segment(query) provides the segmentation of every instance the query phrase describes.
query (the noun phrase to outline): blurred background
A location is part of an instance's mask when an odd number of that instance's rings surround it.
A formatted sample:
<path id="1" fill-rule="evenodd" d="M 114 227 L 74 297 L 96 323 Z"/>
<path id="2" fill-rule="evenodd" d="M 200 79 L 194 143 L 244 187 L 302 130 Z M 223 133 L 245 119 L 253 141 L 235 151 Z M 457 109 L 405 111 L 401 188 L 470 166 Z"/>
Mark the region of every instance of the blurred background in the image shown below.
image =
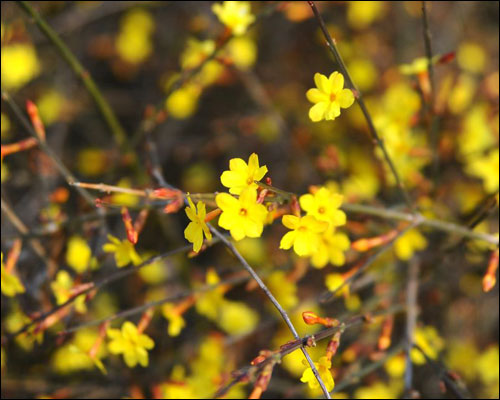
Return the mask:
<path id="1" fill-rule="evenodd" d="M 306 91 L 314 86 L 313 74 L 339 71 L 307 2 L 249 2 L 255 21 L 243 35 L 231 35 L 212 10 L 212 2 L 157 2 L 41 1 L 32 4 L 87 69 L 124 129 L 123 141 L 109 129 L 84 85 L 54 46 L 15 1 L 1 1 L 1 87 L 24 112 L 26 100 L 35 102 L 46 129 L 46 142 L 78 181 L 142 189 L 160 187 L 152 167 L 159 165 L 167 182 L 189 193 L 211 193 L 224 190 L 219 178 L 231 159 L 257 153 L 275 187 L 301 195 L 312 185 L 324 185 L 343 194 L 345 202 L 401 209 L 405 206 L 379 151 L 375 149 L 357 103 L 334 121 L 311 122 Z M 183 232 L 188 221 L 182 209 L 176 214 L 164 214 L 162 204 L 150 204 L 135 196 L 90 192 L 104 201 L 104 219 L 66 182 L 43 151 L 36 147 L 2 157 L 2 209 L 1 240 L 3 264 L 17 239 L 23 239 L 16 271 L 26 290 L 16 297 L 2 295 L 2 398 L 100 398 L 110 397 L 208 398 L 231 379 L 231 371 L 246 366 L 263 349 L 275 349 L 293 338 L 259 289 L 243 281 L 203 295 L 184 313 L 185 327 L 176 336 L 169 332 L 169 307 L 158 306 L 146 333 L 156 342 L 147 367 L 128 368 L 120 358 L 98 348 L 107 373 L 102 372 L 88 353 L 100 335 L 96 324 L 60 336 L 64 330 L 222 279 L 241 277 L 239 264 L 222 245 L 215 245 L 193 259 L 178 254 L 104 287 L 42 333 L 30 332 L 12 340 L 5 339 L 33 317 L 52 308 L 79 283 L 99 280 L 117 271 L 114 259 L 101 250 L 109 235 L 125 238 L 119 206 L 129 206 L 134 218 L 146 207 L 150 211 L 136 248 L 142 259 L 186 245 Z M 425 216 L 454 222 L 487 233 L 498 233 L 499 35 L 499 2 L 426 2 L 434 57 L 432 80 L 427 73 L 421 2 L 338 2 L 316 3 L 331 33 L 415 204 Z M 351 285 L 351 291 L 321 306 L 317 297 L 358 263 L 363 255 L 349 249 L 344 266 L 308 267 L 308 261 L 277 248 L 285 230 L 278 221 L 265 229 L 262 238 L 238 241 L 238 248 L 263 277 L 292 316 L 302 336 L 315 330 L 301 322 L 301 312 L 312 308 L 322 315 L 347 318 L 405 303 L 407 267 L 414 261 L 420 265 L 416 342 L 428 355 L 414 354 L 414 389 L 423 398 L 456 398 L 458 393 L 443 392 L 440 382 L 449 373 L 464 396 L 498 398 L 498 285 L 486 294 L 481 285 L 492 249 L 482 243 L 424 229 L 408 236 Z M 385 318 L 346 331 L 332 366 L 340 398 L 399 398 L 403 392 L 404 352 L 396 347 L 405 336 L 405 314 L 394 314 L 391 347 L 382 351 L 376 347 Z M 320 395 L 299 380 L 305 367 L 297 351 L 276 367 L 265 398 L 300 398 Z M 398 226 L 394 222 L 350 213 L 344 231 L 351 240 L 380 235 Z M 1 127 L 2 147 L 30 137 L 11 108 L 2 100 Z M 214 318 L 198 304 L 225 296 L 224 317 Z M 238 384 L 229 396 L 246 397 L 253 385 Z M 315 360 L 325 351 L 326 342 L 311 350 Z M 365 367 L 378 363 L 380 367 L 367 374 Z M 141 311 L 126 319 L 140 321 Z M 123 318 L 111 326 L 119 328 Z"/>

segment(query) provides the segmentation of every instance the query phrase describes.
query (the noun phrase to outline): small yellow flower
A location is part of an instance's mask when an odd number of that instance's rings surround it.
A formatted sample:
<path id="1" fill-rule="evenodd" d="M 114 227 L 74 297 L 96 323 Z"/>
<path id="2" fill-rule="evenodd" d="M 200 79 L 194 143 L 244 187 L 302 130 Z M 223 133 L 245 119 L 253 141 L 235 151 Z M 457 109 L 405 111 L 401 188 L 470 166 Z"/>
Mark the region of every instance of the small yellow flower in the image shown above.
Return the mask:
<path id="1" fill-rule="evenodd" d="M 346 214 L 341 210 L 339 210 L 343 200 L 343 196 L 337 193 L 334 193 L 325 187 L 322 187 L 313 194 L 306 194 L 301 196 L 299 200 L 300 206 L 307 214 L 316 217 L 317 220 L 329 222 L 334 227 L 346 224 Z"/>
<path id="2" fill-rule="evenodd" d="M 477 157 L 470 157 L 468 161 L 465 169 L 468 174 L 482 179 L 484 188 L 489 194 L 499 190 L 499 174 L 497 173 L 499 169 L 499 149 L 495 148 L 485 155 L 480 155 Z"/>
<path id="3" fill-rule="evenodd" d="M 293 246 L 295 253 L 300 256 L 307 256 L 311 255 L 317 251 L 320 240 L 320 235 L 318 234 L 325 232 L 328 227 L 328 223 L 324 221 L 320 221 L 313 216 L 309 215 L 303 217 L 299 217 L 292 215 L 286 215 L 281 219 L 284 226 L 292 230 L 284 235 L 280 243 L 280 249 L 289 249 Z"/>
<path id="4" fill-rule="evenodd" d="M 316 268 L 323 268 L 329 262 L 336 266 L 342 266 L 345 262 L 345 257 L 344 252 L 350 248 L 350 242 L 348 236 L 343 233 L 334 233 L 334 231 L 329 229 L 321 235 L 321 238 L 318 247 L 318 251 L 312 255 L 311 260 L 312 265 Z"/>
<path id="5" fill-rule="evenodd" d="M 86 271 L 90 265 L 92 253 L 90 248 L 86 241 L 82 237 L 74 235 L 68 241 L 66 253 L 66 261 L 68 265 L 78 273 L 82 273 Z"/>
<path id="6" fill-rule="evenodd" d="M 1 76 L 2 86 L 9 90 L 16 90 L 25 85 L 39 74 L 41 69 L 35 49 L 30 43 L 17 43 L 7 46 L 2 46 L 1 51 Z"/>
<path id="7" fill-rule="evenodd" d="M 309 101 L 315 104 L 309 111 L 309 117 L 314 122 L 318 122 L 322 120 L 333 120 L 340 115 L 340 109 L 350 107 L 354 101 L 354 95 L 350 89 L 344 89 L 344 76 L 335 70 L 328 78 L 324 75 L 317 73 L 314 76 L 314 81 L 317 87 L 308 90 L 306 94 Z"/>
<path id="8" fill-rule="evenodd" d="M 427 241 L 425 237 L 416 229 L 411 229 L 399 238 L 394 242 L 394 250 L 397 257 L 401 260 L 406 261 L 410 259 L 416 251 L 424 250 L 427 246 Z"/>
<path id="9" fill-rule="evenodd" d="M 141 264 L 142 260 L 138 253 L 136 251 L 133 244 L 128 241 L 128 239 L 120 240 L 112 235 L 108 234 L 108 239 L 110 242 L 103 245 L 103 251 L 110 253 L 114 253 L 114 257 L 118 268 L 123 267 L 127 265 L 131 262 L 135 265 Z"/>
<path id="10" fill-rule="evenodd" d="M 177 119 L 186 119 L 196 112 L 198 105 L 198 101 L 202 92 L 202 88 L 198 84 L 192 83 L 187 83 L 182 87 L 172 92 L 165 101 L 165 107 L 171 116 Z"/>
<path id="11" fill-rule="evenodd" d="M 58 272 L 54 281 L 50 285 L 56 299 L 57 304 L 60 305 L 66 302 L 72 295 L 72 290 L 74 286 L 74 282 L 70 275 L 67 271 L 63 270 Z M 87 309 L 85 302 L 86 296 L 84 295 L 80 295 L 75 299 L 74 303 L 76 311 L 82 314 L 86 313 Z"/>
<path id="12" fill-rule="evenodd" d="M 212 235 L 205 221 L 206 213 L 206 207 L 204 203 L 199 201 L 196 208 L 190 197 L 188 194 L 188 198 L 189 206 L 185 210 L 188 217 L 191 221 L 187 227 L 184 232 L 185 238 L 191 243 L 193 243 L 193 249 L 195 252 L 199 252 L 203 243 L 204 234 L 208 241 L 212 239 Z"/>
<path id="13" fill-rule="evenodd" d="M 108 350 L 113 354 L 123 354 L 124 360 L 128 367 L 131 368 L 135 367 L 138 363 L 144 367 L 148 366 L 149 362 L 147 349 L 148 351 L 154 347 L 154 341 L 148 336 L 139 332 L 136 326 L 130 321 L 123 322 L 122 329 L 108 329 L 107 334 L 111 340 L 108 344 Z"/>
<path id="14" fill-rule="evenodd" d="M 226 187 L 228 187 L 231 194 L 239 195 L 243 189 L 249 187 L 257 189 L 258 185 L 253 181 L 260 181 L 268 171 L 267 167 L 265 165 L 260 168 L 259 163 L 258 154 L 252 153 L 249 158 L 248 165 L 242 158 L 235 158 L 230 160 L 229 166 L 230 170 L 228 171 L 224 171 L 221 177 L 221 183 Z"/>
<path id="15" fill-rule="evenodd" d="M 232 30 L 232 33 L 237 36 L 245 34 L 249 25 L 253 23 L 256 17 L 251 12 L 250 2 L 244 1 L 224 1 L 222 4 L 218 3 L 213 4 L 212 9 L 222 23 Z"/>
<path id="16" fill-rule="evenodd" d="M 3 261 L 3 252 L 1 255 L 1 291 L 5 296 L 9 297 L 13 297 L 18 294 L 25 292 L 25 289 L 18 277 L 11 273 L 6 272 L 5 267 Z"/>
<path id="17" fill-rule="evenodd" d="M 267 214 L 267 210 L 265 206 L 256 202 L 257 198 L 257 193 L 256 189 L 251 187 L 243 190 L 238 199 L 226 193 L 221 193 L 216 196 L 216 204 L 222 211 L 219 221 L 219 226 L 230 231 L 232 237 L 237 241 L 247 237 L 260 237 L 262 233 Z"/>
<path id="18" fill-rule="evenodd" d="M 333 377 L 330 370 L 331 366 L 331 361 L 328 360 L 326 356 L 322 356 L 317 363 L 315 362 L 314 364 L 319 373 L 320 376 L 324 383 L 326 388 L 329 392 L 332 391 L 335 385 Z M 316 378 L 311 368 L 309 367 L 304 371 L 300 380 L 304 383 L 308 383 L 310 389 L 319 389 L 319 383 Z"/>
<path id="19" fill-rule="evenodd" d="M 177 309 L 176 304 L 168 303 L 162 306 L 162 313 L 165 318 L 169 321 L 168 330 L 168 335 L 172 337 L 178 336 L 182 330 L 185 326 L 185 321 L 183 317 L 175 310 Z"/>

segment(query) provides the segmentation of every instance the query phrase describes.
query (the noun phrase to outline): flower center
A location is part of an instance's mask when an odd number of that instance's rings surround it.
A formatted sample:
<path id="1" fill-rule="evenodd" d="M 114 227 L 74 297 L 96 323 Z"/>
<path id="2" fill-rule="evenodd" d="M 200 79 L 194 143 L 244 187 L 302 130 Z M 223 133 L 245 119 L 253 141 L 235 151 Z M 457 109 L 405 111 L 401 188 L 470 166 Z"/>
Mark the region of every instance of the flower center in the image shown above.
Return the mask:
<path id="1" fill-rule="evenodd" d="M 307 231 L 307 227 L 303 226 L 301 226 L 297 229 L 302 232 L 303 232 Z"/>
<path id="2" fill-rule="evenodd" d="M 239 215 L 244 216 L 248 215 L 247 214 L 247 210 L 245 208 L 241 208 L 239 212 Z"/>
<path id="3" fill-rule="evenodd" d="M 325 213 L 325 208 L 323 207 L 321 207 L 318 209 L 318 213 L 323 214 Z"/>
<path id="4" fill-rule="evenodd" d="M 248 177 L 247 180 L 247 184 L 250 185 L 254 182 L 253 178 L 252 177 Z"/>
<path id="5" fill-rule="evenodd" d="M 333 102 L 335 101 L 336 97 L 337 96 L 333 93 L 331 93 L 330 96 L 330 101 Z"/>

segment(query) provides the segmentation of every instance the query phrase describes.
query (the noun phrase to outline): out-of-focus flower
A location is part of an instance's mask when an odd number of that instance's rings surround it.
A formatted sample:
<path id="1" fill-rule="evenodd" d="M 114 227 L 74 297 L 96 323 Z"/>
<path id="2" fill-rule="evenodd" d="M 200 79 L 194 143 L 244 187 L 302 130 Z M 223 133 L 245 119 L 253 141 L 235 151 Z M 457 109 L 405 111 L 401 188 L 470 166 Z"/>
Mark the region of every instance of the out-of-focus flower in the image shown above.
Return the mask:
<path id="1" fill-rule="evenodd" d="M 258 313 L 249 307 L 244 302 L 224 300 L 221 304 L 218 312 L 217 323 L 224 331 L 231 335 L 243 335 L 249 333 L 257 326 L 259 319 Z"/>
<path id="2" fill-rule="evenodd" d="M 148 336 L 139 332 L 136 326 L 131 321 L 125 321 L 120 329 L 107 329 L 107 335 L 111 341 L 108 344 L 108 350 L 113 354 L 122 354 L 125 362 L 129 368 L 132 368 L 139 364 L 144 367 L 148 366 L 149 362 L 148 354 L 147 350 L 151 350 L 154 346 L 154 341 Z"/>
<path id="3" fill-rule="evenodd" d="M 350 107 L 354 101 L 354 95 L 350 89 L 344 89 L 344 76 L 340 73 L 335 71 L 328 77 L 319 73 L 315 73 L 314 80 L 317 87 L 308 90 L 306 94 L 309 101 L 315 104 L 309 111 L 309 117 L 314 123 L 322 120 L 333 120 L 340 115 L 340 109 Z"/>
<path id="4" fill-rule="evenodd" d="M 285 250 L 289 249 L 293 246 L 295 253 L 300 256 L 308 256 L 313 254 L 318 250 L 320 239 L 320 235 L 318 234 L 325 232 L 328 227 L 328 222 L 317 220 L 313 215 L 308 215 L 303 217 L 299 217 L 292 215 L 285 215 L 282 219 L 283 225 L 292 230 L 283 236 L 280 243 L 280 248 Z"/>
<path id="5" fill-rule="evenodd" d="M 186 214 L 191 221 L 188 225 L 184 232 L 185 237 L 189 242 L 193 243 L 193 251 L 199 252 L 203 243 L 203 237 L 205 236 L 209 242 L 212 238 L 212 235 L 205 221 L 206 213 L 206 205 L 201 201 L 198 202 L 196 208 L 190 197 L 188 194 L 189 206 L 185 210 Z"/>
<path id="6" fill-rule="evenodd" d="M 427 246 L 427 241 L 425 237 L 416 229 L 411 229 L 400 237 L 394 242 L 394 250 L 398 258 L 405 261 L 409 260 L 413 255 L 417 251 L 424 250 Z"/>
<path id="7" fill-rule="evenodd" d="M 17 43 L 1 47 L 1 78 L 2 86 L 8 90 L 15 90 L 20 88 L 25 85 L 40 73 L 40 65 L 34 48 L 31 44 L 25 43 Z"/>
<path id="8" fill-rule="evenodd" d="M 311 255 L 311 264 L 316 268 L 323 268 L 329 261 L 332 265 L 341 266 L 345 263 L 345 257 L 344 252 L 348 250 L 350 246 L 350 241 L 347 235 L 343 233 L 334 233 L 333 229 L 329 229 L 320 236 L 320 240 L 317 251 Z"/>
<path id="9" fill-rule="evenodd" d="M 380 1 L 348 1 L 347 19 L 350 26 L 356 29 L 363 29 L 368 27 L 375 21 L 381 18 L 384 14 L 385 10 L 385 6 L 384 2 Z"/>
<path id="10" fill-rule="evenodd" d="M 1 291 L 5 296 L 9 297 L 13 297 L 18 294 L 24 293 L 25 289 L 23 285 L 17 276 L 10 272 L 6 272 L 5 266 L 3 262 L 3 252 L 1 255 Z"/>
<path id="11" fill-rule="evenodd" d="M 185 119 L 194 114 L 197 109 L 198 101 L 202 91 L 199 85 L 193 83 L 189 83 L 178 89 L 172 92 L 165 101 L 165 107 L 171 116 L 178 119 Z"/>
<path id="12" fill-rule="evenodd" d="M 251 38 L 245 36 L 243 37 L 236 37 L 232 39 L 227 43 L 226 48 L 226 54 L 237 67 L 243 70 L 246 70 L 253 66 L 256 60 L 257 56 L 257 47 L 255 43 Z"/>
<path id="13" fill-rule="evenodd" d="M 57 121 L 61 118 L 66 100 L 63 95 L 59 92 L 55 90 L 48 90 L 38 99 L 36 103 L 39 111 L 40 116 L 42 120 L 45 125 L 49 125 Z"/>
<path id="14" fill-rule="evenodd" d="M 68 241 L 66 253 L 66 261 L 68 265 L 72 268 L 78 273 L 82 273 L 86 271 L 92 264 L 96 265 L 96 260 L 92 258 L 92 253 L 90 248 L 86 241 L 80 236 L 74 235 Z"/>
<path id="15" fill-rule="evenodd" d="M 315 362 L 314 364 L 319 373 L 319 374 L 323 381 L 327 390 L 332 391 L 335 385 L 333 377 L 330 370 L 331 366 L 331 361 L 328 360 L 326 356 L 322 356 L 317 363 Z M 307 383 L 311 389 L 315 389 L 319 388 L 319 383 L 316 378 L 310 366 L 303 373 L 301 378 L 301 382 Z"/>
<path id="16" fill-rule="evenodd" d="M 106 153 L 101 149 L 97 148 L 86 148 L 78 152 L 76 163 L 76 167 L 80 173 L 86 176 L 93 177 L 101 174 L 105 171 L 108 164 L 107 159 Z"/>
<path id="17" fill-rule="evenodd" d="M 103 250 L 109 253 L 113 253 L 118 268 L 120 268 L 125 266 L 132 262 L 134 265 L 138 265 L 143 261 L 139 255 L 136 251 L 133 244 L 127 239 L 121 240 L 117 238 L 110 234 L 108 234 L 108 238 L 109 242 L 103 245 Z"/>
<path id="18" fill-rule="evenodd" d="M 253 23 L 256 17 L 251 12 L 250 2 L 246 1 L 224 1 L 222 4 L 218 3 L 213 4 L 212 9 L 222 23 L 231 30 L 233 34 L 237 36 L 245 34 L 249 25 Z"/>
<path id="19" fill-rule="evenodd" d="M 171 303 L 167 303 L 162 306 L 162 313 L 165 318 L 169 320 L 168 328 L 168 332 L 169 336 L 174 337 L 179 335 L 182 330 L 185 326 L 185 321 L 181 314 L 177 310 L 176 305 Z"/>
<path id="20" fill-rule="evenodd" d="M 275 271 L 267 277 L 266 282 L 269 289 L 274 295 L 278 301 L 283 307 L 286 311 L 292 309 L 297 305 L 299 300 L 297 296 L 297 287 L 296 283 L 291 281 L 287 279 L 285 272 L 281 271 Z"/>
<path id="21" fill-rule="evenodd" d="M 252 153 L 249 157 L 248 164 L 241 158 L 234 158 L 230 160 L 229 165 L 230 171 L 224 171 L 221 176 L 221 183 L 226 187 L 228 187 L 231 194 L 239 195 L 246 187 L 257 189 L 258 185 L 253 181 L 260 181 L 268 171 L 267 167 L 265 165 L 260 168 L 258 155 L 256 153 Z"/>
<path id="22" fill-rule="evenodd" d="M 58 272 L 54 281 L 50 285 L 56 299 L 57 304 L 60 305 L 64 303 L 68 300 L 73 296 L 72 290 L 74 287 L 74 282 L 70 275 L 67 271 L 63 270 Z M 82 314 L 86 313 L 87 309 L 85 302 L 85 295 L 80 295 L 75 299 L 74 304 L 76 311 Z"/>
<path id="23" fill-rule="evenodd" d="M 483 72 L 486 65 L 487 58 L 486 54 L 484 50 L 479 44 L 471 42 L 463 42 L 459 47 L 457 53 L 457 61 L 460 67 L 468 72 L 477 73 Z"/>
<path id="24" fill-rule="evenodd" d="M 242 190 L 238 199 L 226 193 L 219 193 L 216 197 L 216 204 L 222 211 L 218 224 L 223 228 L 230 231 L 232 237 L 238 241 L 246 237 L 256 238 L 261 236 L 263 230 L 263 226 L 267 215 L 267 210 L 265 206 L 257 203 L 257 192 L 255 188 L 249 187 Z"/>
<path id="25" fill-rule="evenodd" d="M 492 150 L 484 156 L 482 155 L 473 158 L 466 164 L 465 170 L 468 174 L 479 178 L 483 180 L 483 186 L 488 193 L 492 193 L 498 191 L 499 185 L 499 149 L 497 148 Z"/>
<path id="26" fill-rule="evenodd" d="M 151 35 L 154 29 L 154 21 L 150 13 L 142 9 L 135 9 L 128 12 L 121 21 L 121 28 L 115 43 L 117 51 L 121 58 L 131 64 L 139 64 L 145 61 L 152 52 L 153 47 L 151 39 Z"/>
<path id="27" fill-rule="evenodd" d="M 202 41 L 192 38 L 188 39 L 186 48 L 180 57 L 180 62 L 182 70 L 192 70 L 199 67 L 206 59 L 214 53 L 216 46 L 214 41 L 210 40 Z M 223 72 L 224 68 L 218 60 L 209 60 L 205 64 L 197 74 L 195 80 L 199 82 L 201 85 L 206 86 L 212 84 L 220 77 Z"/>
<path id="28" fill-rule="evenodd" d="M 440 352 L 444 347 L 444 340 L 440 337 L 438 331 L 432 326 L 426 326 L 422 327 L 418 327 L 415 331 L 414 343 L 424 352 L 426 356 L 433 360 L 437 359 Z M 410 355 L 413 362 L 418 365 L 426 364 L 426 358 L 419 349 L 413 348 Z"/>

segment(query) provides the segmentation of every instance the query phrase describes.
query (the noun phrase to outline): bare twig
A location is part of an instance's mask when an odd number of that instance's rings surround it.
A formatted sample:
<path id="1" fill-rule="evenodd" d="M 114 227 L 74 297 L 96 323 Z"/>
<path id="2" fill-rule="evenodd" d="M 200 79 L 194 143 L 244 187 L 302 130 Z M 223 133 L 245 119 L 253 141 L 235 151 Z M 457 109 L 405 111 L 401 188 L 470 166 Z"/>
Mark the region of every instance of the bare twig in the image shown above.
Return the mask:
<path id="1" fill-rule="evenodd" d="M 26 1 L 18 1 L 17 3 L 27 14 L 31 16 L 36 24 L 54 46 L 73 71 L 80 79 L 93 99 L 107 125 L 110 129 L 116 142 L 122 151 L 126 151 L 130 150 L 130 146 L 124 130 L 117 118 L 112 109 L 88 71 L 83 66 L 55 31 L 49 25 L 41 15 Z"/>
<path id="2" fill-rule="evenodd" d="M 408 274 L 407 286 L 406 333 L 406 354 L 405 383 L 405 398 L 411 398 L 411 394 L 413 386 L 413 366 L 411 356 L 411 352 L 414 342 L 414 335 L 418 314 L 417 302 L 418 298 L 418 292 L 420 261 L 414 257 L 410 263 Z"/>
<path id="3" fill-rule="evenodd" d="M 354 83 L 349 73 L 341 55 L 325 24 L 323 19 L 316 6 L 314 1 L 308 1 L 320 28 L 326 40 L 330 50 L 337 62 L 349 86 L 354 92 L 356 99 L 367 122 L 372 139 L 380 148 L 387 163 L 395 179 L 396 184 L 399 188 L 407 205 L 411 211 L 415 211 L 409 194 L 393 162 L 383 141 L 378 134 L 371 116 L 367 108 L 361 93 Z"/>

